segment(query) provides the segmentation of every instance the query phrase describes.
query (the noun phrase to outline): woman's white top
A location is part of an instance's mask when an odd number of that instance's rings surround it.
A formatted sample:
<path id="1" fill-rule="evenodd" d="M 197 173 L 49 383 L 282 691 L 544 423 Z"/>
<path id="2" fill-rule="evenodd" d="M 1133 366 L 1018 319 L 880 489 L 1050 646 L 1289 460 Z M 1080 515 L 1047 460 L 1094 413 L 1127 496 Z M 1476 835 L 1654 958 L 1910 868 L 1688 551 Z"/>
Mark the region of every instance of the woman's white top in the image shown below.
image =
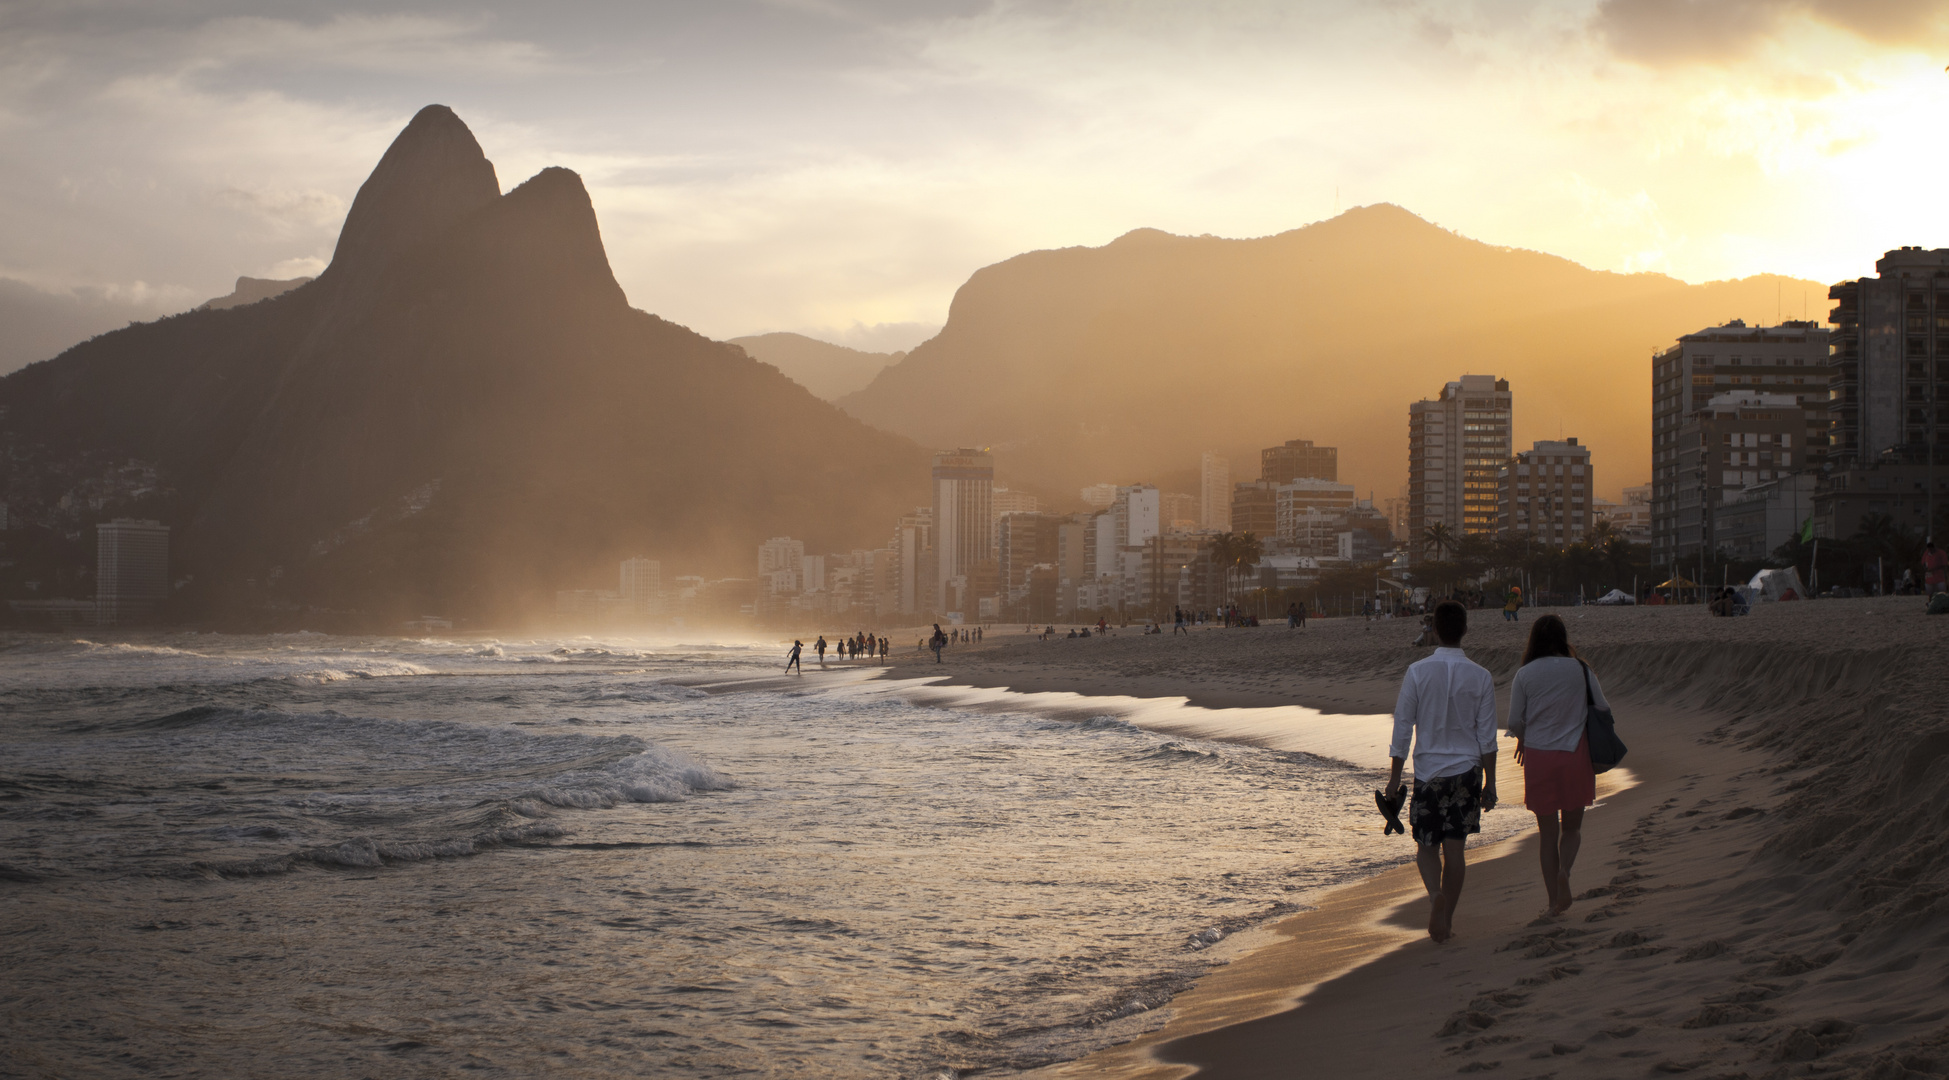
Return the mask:
<path id="1" fill-rule="evenodd" d="M 1524 748 L 1552 751 L 1574 751 L 1583 735 L 1586 715 L 1585 668 L 1577 659 L 1566 657 L 1543 657 L 1522 666 L 1512 681 L 1507 729 L 1510 735 L 1521 738 Z M 1604 709 L 1610 708 L 1593 673 L 1588 684 L 1596 705 Z"/>

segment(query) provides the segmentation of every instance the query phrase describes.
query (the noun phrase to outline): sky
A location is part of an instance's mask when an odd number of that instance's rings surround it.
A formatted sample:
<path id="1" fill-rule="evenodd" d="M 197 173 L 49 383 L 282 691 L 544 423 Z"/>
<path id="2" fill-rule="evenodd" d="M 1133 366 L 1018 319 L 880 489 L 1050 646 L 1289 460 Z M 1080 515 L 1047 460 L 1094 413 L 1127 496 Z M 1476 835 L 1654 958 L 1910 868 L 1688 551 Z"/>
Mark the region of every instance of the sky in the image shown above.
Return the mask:
<path id="1" fill-rule="evenodd" d="M 1904 244 L 1948 246 L 1949 4 L 1888 0 L 1655 0 L 1324 3 L 920 0 L 708 0 L 692 3 L 228 3 L 215 0 L 0 0 L 0 278 L 60 301 L 130 312 L 179 310 L 228 291 L 237 275 L 286 277 L 321 270 L 356 189 L 400 127 L 425 103 L 447 103 L 472 127 L 507 190 L 549 164 L 576 169 L 590 188 L 614 269 L 633 304 L 717 338 L 790 329 L 865 348 L 909 348 L 945 320 L 954 291 L 975 269 L 1030 249 L 1106 243 L 1135 227 L 1246 238 L 1298 228 L 1352 206 L 1391 201 L 1473 239 L 1559 254 L 1596 269 L 1657 271 L 1695 282 L 1773 272 L 1831 281 L 1868 274 L 1881 251 Z"/>

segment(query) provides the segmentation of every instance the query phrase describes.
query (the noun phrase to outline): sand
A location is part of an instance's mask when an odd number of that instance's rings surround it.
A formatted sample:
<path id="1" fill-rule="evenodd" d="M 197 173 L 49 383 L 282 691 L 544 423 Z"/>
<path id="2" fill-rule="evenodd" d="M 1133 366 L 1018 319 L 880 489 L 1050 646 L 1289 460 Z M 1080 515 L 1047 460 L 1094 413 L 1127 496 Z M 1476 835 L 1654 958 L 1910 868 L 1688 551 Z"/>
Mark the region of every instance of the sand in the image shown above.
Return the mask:
<path id="1" fill-rule="evenodd" d="M 1410 866 L 1329 893 L 1262 936 L 1270 942 L 1208 975 L 1163 1011 L 1163 1025 L 1135 1042 L 1043 1071 L 1049 1077 L 1413 1077 L 1489 1071 L 1512 1077 L 1745 1076 L 1940 1076 L 1949 1068 L 1949 618 L 1923 616 L 1917 597 L 1766 605 L 1747 618 L 1715 619 L 1699 608 L 1563 609 L 1575 644 L 1604 681 L 1632 754 L 1588 816 L 1573 909 L 1545 917 L 1533 826 L 1515 840 L 1475 850 L 1453 941 L 1429 942 L 1421 886 Z M 954 685 L 1159 699 L 1160 707 L 1311 706 L 1330 715 L 1388 712 L 1403 669 L 1428 650 L 1412 647 L 1414 622 L 1319 619 L 1301 633 L 1278 627 L 1046 642 L 993 632 L 985 645 L 951 647 L 945 665 L 904 663 L 894 675 L 947 675 Z M 1507 687 L 1534 611 L 1515 627 L 1480 611 L 1465 647 Z M 1266 742 L 1334 718 L 1294 708 L 1226 736 Z M 1372 731 L 1348 735 L 1347 756 L 1372 754 Z M 1505 785 L 1505 813 L 1524 814 Z"/>

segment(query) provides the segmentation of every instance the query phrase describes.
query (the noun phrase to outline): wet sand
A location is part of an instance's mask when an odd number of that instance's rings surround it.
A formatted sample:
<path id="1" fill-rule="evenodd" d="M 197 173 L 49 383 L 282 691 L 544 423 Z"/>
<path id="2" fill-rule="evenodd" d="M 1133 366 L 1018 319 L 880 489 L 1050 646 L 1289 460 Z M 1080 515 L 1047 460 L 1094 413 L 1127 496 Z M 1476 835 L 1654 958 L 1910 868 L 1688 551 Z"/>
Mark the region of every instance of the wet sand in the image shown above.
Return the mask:
<path id="1" fill-rule="evenodd" d="M 1861 1075 L 1883 1080 L 1949 1072 L 1949 805 L 1949 618 L 1926 618 L 1919 597 L 1766 605 L 1745 619 L 1714 619 L 1700 608 L 1564 609 L 1574 642 L 1603 680 L 1630 748 L 1628 787 L 1611 786 L 1588 816 L 1570 913 L 1545 917 L 1533 826 L 1515 840 L 1473 851 L 1455 939 L 1438 947 L 1424 937 L 1425 901 L 1412 866 L 1334 891 L 1263 934 L 1266 941 L 1175 999 L 1159 1027 L 1138 1040 L 1040 1073 L 1052 1077 L 1418 1076 L 1485 1071 L 1516 1077 Z M 1215 708 L 1301 704 L 1336 713 L 1388 712 L 1403 669 L 1428 650 L 1412 647 L 1414 622 L 1321 619 L 1299 633 L 1280 627 L 1046 642 L 993 632 L 985 645 L 952 647 L 946 665 L 899 665 L 895 675 L 948 675 L 956 685 L 1184 699 Z M 1533 612 L 1512 627 L 1495 612 L 1479 612 L 1465 646 L 1507 689 Z M 1527 814 L 1506 795 L 1504 813 Z"/>

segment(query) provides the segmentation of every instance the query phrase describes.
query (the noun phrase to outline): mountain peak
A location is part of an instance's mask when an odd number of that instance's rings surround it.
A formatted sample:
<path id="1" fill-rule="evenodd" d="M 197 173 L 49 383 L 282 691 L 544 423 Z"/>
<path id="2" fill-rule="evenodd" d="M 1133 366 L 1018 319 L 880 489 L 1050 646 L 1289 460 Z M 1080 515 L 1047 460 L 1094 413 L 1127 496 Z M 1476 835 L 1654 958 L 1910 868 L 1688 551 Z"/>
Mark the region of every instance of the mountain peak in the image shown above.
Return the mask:
<path id="1" fill-rule="evenodd" d="M 397 136 L 357 194 L 340 234 L 332 263 L 324 275 L 328 280 L 342 280 L 375 272 L 401 254 L 437 234 L 467 214 L 500 198 L 496 173 L 469 129 L 449 107 L 431 104 L 419 111 Z"/>

